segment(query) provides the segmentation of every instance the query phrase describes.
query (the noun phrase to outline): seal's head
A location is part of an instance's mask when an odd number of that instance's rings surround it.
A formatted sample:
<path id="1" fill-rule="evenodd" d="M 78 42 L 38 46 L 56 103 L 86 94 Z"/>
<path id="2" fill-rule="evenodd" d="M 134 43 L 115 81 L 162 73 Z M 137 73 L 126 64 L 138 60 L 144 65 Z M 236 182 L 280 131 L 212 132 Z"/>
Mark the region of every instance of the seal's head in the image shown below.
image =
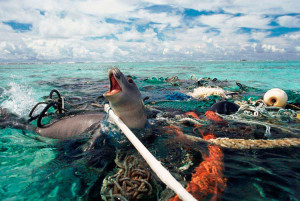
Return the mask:
<path id="1" fill-rule="evenodd" d="M 146 122 L 146 116 L 143 102 L 141 94 L 137 86 L 134 82 L 131 77 L 125 77 L 121 71 L 117 68 L 113 68 L 108 71 L 108 76 L 110 85 L 109 90 L 102 95 L 109 101 L 111 108 L 118 117 L 121 118 L 126 125 L 131 128 L 143 128 Z"/>

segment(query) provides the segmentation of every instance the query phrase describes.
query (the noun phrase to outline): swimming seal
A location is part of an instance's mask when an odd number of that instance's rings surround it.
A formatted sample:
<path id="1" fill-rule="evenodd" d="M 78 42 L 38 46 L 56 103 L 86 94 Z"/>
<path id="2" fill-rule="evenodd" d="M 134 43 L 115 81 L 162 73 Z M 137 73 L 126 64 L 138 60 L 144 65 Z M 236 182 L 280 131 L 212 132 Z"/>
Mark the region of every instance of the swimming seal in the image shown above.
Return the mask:
<path id="1" fill-rule="evenodd" d="M 221 101 L 217 103 L 216 103 L 213 105 L 208 110 L 216 112 L 220 114 L 224 114 L 228 115 L 237 112 L 240 107 L 240 106 L 234 103 L 227 101 Z"/>
<path id="2" fill-rule="evenodd" d="M 43 126 L 42 128 L 36 128 L 36 132 L 40 135 L 45 137 L 57 139 L 63 139 L 68 138 L 79 135 L 93 125 L 100 122 L 100 120 L 104 118 L 105 114 L 100 113 L 98 114 L 82 114 L 69 116 L 55 121 Z"/>
<path id="3" fill-rule="evenodd" d="M 104 93 L 104 97 L 108 100 L 111 108 L 119 118 L 121 118 L 126 125 L 130 128 L 143 128 L 147 120 L 146 114 L 141 94 L 138 88 L 132 79 L 133 78 L 125 77 L 119 69 L 113 68 L 108 71 L 108 75 L 110 86 L 108 91 Z M 35 130 L 39 135 L 51 138 L 59 139 L 63 139 L 68 138 L 79 135 L 92 126 L 99 123 L 105 117 L 105 113 L 98 113 L 96 114 L 82 114 L 70 116 L 54 121 L 47 125 L 45 125 L 41 128 L 36 128 Z"/>

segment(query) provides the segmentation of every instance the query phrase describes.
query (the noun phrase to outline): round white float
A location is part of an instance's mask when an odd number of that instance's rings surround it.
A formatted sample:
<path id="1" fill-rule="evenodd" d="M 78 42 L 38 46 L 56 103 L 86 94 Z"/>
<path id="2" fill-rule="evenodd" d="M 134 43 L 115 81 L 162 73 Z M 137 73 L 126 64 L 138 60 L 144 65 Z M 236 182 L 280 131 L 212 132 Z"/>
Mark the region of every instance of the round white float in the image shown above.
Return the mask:
<path id="1" fill-rule="evenodd" d="M 280 107 L 285 107 L 287 103 L 288 97 L 285 91 L 282 90 L 278 88 L 274 88 L 266 92 L 263 99 L 265 103 L 269 106 Z"/>

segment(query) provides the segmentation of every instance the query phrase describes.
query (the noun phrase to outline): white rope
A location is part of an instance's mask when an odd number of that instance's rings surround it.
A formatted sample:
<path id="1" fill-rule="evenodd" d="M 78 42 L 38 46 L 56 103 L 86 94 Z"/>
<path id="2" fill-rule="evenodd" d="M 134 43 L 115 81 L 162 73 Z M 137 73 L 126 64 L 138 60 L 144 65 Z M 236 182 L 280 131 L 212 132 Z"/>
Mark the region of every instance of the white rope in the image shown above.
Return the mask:
<path id="1" fill-rule="evenodd" d="M 104 109 L 108 114 L 109 116 L 123 132 L 129 140 L 134 146 L 146 161 L 151 168 L 161 180 L 163 182 L 178 195 L 181 200 L 186 201 L 196 201 L 196 199 L 177 181 L 166 168 L 164 168 L 161 164 L 149 151 L 139 140 L 132 132 L 123 122 L 118 116 L 116 116 L 107 103 L 106 105 L 105 103 Z"/>
<path id="2" fill-rule="evenodd" d="M 196 125 L 204 125 L 204 123 L 201 123 L 194 119 L 186 117 L 182 118 L 178 121 L 180 122 L 184 122 L 182 123 L 188 122 L 192 123 Z"/>

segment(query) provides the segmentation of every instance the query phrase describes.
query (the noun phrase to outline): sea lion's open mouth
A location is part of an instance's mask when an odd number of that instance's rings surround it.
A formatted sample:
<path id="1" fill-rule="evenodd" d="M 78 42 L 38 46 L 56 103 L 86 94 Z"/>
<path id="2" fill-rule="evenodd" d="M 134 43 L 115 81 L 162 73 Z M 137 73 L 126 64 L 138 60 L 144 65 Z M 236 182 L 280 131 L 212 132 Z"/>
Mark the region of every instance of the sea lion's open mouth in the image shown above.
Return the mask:
<path id="1" fill-rule="evenodd" d="M 108 91 L 103 95 L 110 96 L 111 96 L 118 93 L 122 91 L 122 89 L 119 83 L 116 78 L 114 73 L 112 71 L 110 74 L 109 72 L 109 76 L 110 86 L 109 91 Z"/>

